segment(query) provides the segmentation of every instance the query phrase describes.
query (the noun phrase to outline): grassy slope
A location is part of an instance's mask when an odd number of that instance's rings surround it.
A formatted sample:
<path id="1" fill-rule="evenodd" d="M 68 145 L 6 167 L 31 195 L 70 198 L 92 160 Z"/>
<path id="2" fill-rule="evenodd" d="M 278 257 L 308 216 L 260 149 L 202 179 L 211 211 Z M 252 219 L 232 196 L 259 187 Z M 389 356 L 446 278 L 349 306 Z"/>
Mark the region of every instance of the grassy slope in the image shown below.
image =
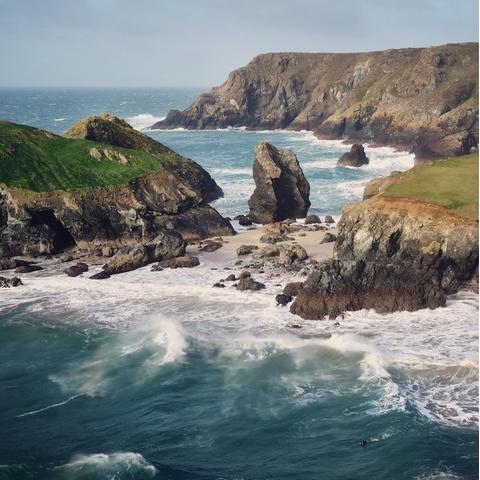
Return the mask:
<path id="1" fill-rule="evenodd" d="M 90 187 L 123 184 L 135 178 L 160 169 L 176 154 L 172 152 L 154 156 L 139 150 L 121 148 L 86 140 L 68 139 L 30 127 L 6 122 L 0 122 L 0 183 L 10 186 L 39 192 L 44 191 L 81 189 Z M 91 147 L 119 152 L 128 157 L 130 164 L 126 165 L 104 158 L 97 160 L 88 154 Z"/>
<path id="2" fill-rule="evenodd" d="M 399 175 L 399 180 L 383 192 L 383 196 L 410 198 L 439 205 L 444 207 L 470 220 L 478 220 L 479 211 L 478 200 L 478 184 L 479 166 L 478 153 L 458 157 L 435 161 L 431 164 L 418 165 L 403 174 Z"/>

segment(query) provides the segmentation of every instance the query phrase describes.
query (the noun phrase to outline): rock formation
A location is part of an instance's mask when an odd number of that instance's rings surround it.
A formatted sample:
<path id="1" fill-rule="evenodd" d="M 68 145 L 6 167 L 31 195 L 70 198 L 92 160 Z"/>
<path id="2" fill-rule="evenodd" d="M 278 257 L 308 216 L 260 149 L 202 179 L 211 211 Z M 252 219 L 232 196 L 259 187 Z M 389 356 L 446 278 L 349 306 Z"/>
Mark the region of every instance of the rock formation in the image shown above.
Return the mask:
<path id="1" fill-rule="evenodd" d="M 337 165 L 342 166 L 360 167 L 369 163 L 369 160 L 365 153 L 364 148 L 361 144 L 353 144 L 349 152 L 344 153 L 341 157 L 337 162 Z"/>
<path id="2" fill-rule="evenodd" d="M 200 96 L 184 111 L 171 111 L 165 120 L 154 125 L 156 129 L 182 127 L 192 129 L 223 128 L 229 126 L 246 126 L 253 129 L 267 129 L 282 128 L 313 130 L 319 137 L 390 145 L 414 151 L 418 157 L 432 157 L 456 155 L 467 153 L 478 144 L 478 43 L 464 43 L 425 48 L 408 48 L 365 53 L 339 54 L 317 53 L 269 53 L 257 56 L 246 66 L 230 73 L 225 83 Z"/>
<path id="3" fill-rule="evenodd" d="M 253 172 L 256 188 L 248 202 L 250 210 L 249 216 L 255 223 L 269 223 L 290 218 L 302 218 L 306 216 L 310 203 L 309 199 L 310 187 L 295 155 L 292 151 L 279 149 L 266 142 L 262 142 L 256 146 Z"/>
<path id="4" fill-rule="evenodd" d="M 3 177 L 0 169 L 0 256 L 27 254 L 33 255 L 58 252 L 70 247 L 93 248 L 101 246 L 120 246 L 154 239 L 160 232 L 173 231 L 180 233 L 187 241 L 220 235 L 232 235 L 234 231 L 229 222 L 207 203 L 221 195 L 221 190 L 207 172 L 193 161 L 181 156 L 150 138 L 136 131 L 122 120 L 104 114 L 98 117 L 91 117 L 69 130 L 67 139 L 36 129 L 0 121 L 0 129 L 8 140 L 0 146 L 0 161 L 11 166 L 7 176 Z M 59 183 L 24 184 L 27 174 L 18 167 L 29 164 L 17 159 L 28 147 L 36 154 L 27 157 L 33 171 L 45 169 L 45 174 L 36 178 Z M 119 154 L 95 158 L 90 155 L 92 148 L 101 151 L 111 151 Z M 55 158 L 51 156 L 50 150 L 65 152 Z M 130 164 L 124 164 L 118 155 L 129 159 Z M 22 138 L 22 149 L 17 147 L 18 138 Z M 100 171 L 98 177 L 93 177 L 94 168 Z M 102 141 L 113 142 L 106 146 Z M 65 171 L 63 163 L 69 166 Z"/>

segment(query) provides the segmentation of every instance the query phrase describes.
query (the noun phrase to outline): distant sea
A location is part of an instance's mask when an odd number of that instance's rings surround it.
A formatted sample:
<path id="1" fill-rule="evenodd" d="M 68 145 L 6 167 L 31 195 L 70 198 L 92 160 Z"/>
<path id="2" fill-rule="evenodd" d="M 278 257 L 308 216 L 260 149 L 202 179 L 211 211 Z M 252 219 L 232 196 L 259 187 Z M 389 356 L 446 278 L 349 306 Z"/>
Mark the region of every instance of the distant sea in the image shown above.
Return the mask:
<path id="1" fill-rule="evenodd" d="M 86 479 L 371 480 L 478 479 L 478 296 L 467 292 L 451 297 L 446 308 L 384 315 L 369 311 L 348 313 L 339 321 L 302 321 L 273 301 L 287 279 L 271 280 L 268 270 L 257 278 L 269 285 L 263 292 L 239 292 L 232 288 L 212 289 L 211 285 L 225 274 L 221 269 L 237 260 L 219 252 L 203 255 L 200 267 L 151 273 L 148 267 L 99 282 L 80 277 L 68 280 L 54 265 L 25 277 L 25 286 L 0 291 L 0 479 Z M 267 131 L 249 132 L 241 128 L 210 131 L 145 131 L 149 135 L 203 165 L 221 186 L 226 195 L 213 205 L 227 216 L 245 212 L 253 186 L 251 169 L 255 144 L 263 140 L 295 151 L 311 185 L 312 213 L 339 215 L 346 202 L 360 199 L 367 180 L 412 166 L 413 156 L 387 148 L 365 148 L 371 164 L 359 169 L 336 167 L 337 158 L 350 147 L 338 141 L 320 141 L 310 132 Z M 138 130 L 149 126 L 175 108 L 184 109 L 203 89 L 0 89 L 0 119 L 27 124 L 60 134 L 84 117 L 105 111 L 123 118 Z"/>

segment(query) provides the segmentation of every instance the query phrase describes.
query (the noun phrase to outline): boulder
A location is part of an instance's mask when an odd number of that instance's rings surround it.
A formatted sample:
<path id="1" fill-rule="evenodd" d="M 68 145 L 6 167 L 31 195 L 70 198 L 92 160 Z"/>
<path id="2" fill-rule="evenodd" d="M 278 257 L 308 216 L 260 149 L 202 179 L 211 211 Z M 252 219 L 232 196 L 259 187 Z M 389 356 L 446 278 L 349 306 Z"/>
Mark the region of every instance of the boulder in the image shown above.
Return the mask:
<path id="1" fill-rule="evenodd" d="M 29 273 L 42 270 L 44 268 L 38 265 L 20 265 L 22 266 L 18 266 L 15 270 L 15 273 Z"/>
<path id="2" fill-rule="evenodd" d="M 337 237 L 336 235 L 329 232 L 326 232 L 323 238 L 320 242 L 320 244 L 331 243 L 336 241 Z"/>
<path id="3" fill-rule="evenodd" d="M 341 157 L 337 162 L 337 165 L 342 166 L 360 167 L 369 163 L 369 160 L 365 153 L 364 148 L 361 144 L 353 144 L 349 152 L 344 153 Z"/>
<path id="4" fill-rule="evenodd" d="M 206 252 L 213 252 L 219 249 L 223 246 L 222 243 L 214 241 L 206 241 L 199 249 L 199 251 Z"/>
<path id="5" fill-rule="evenodd" d="M 160 261 L 160 262 L 152 267 L 152 271 L 159 271 L 158 266 L 160 269 L 167 268 L 175 269 L 178 268 L 191 268 L 199 265 L 200 263 L 198 257 L 192 256 L 181 256 L 172 259 L 168 259 Z"/>
<path id="6" fill-rule="evenodd" d="M 130 271 L 147 265 L 151 263 L 184 255 L 186 247 L 186 242 L 181 236 L 173 232 L 159 234 L 156 238 L 149 242 L 144 242 L 140 243 L 120 249 L 103 267 L 106 272 L 110 274 L 116 274 Z"/>
<path id="7" fill-rule="evenodd" d="M 289 282 L 291 283 L 287 283 L 283 290 L 283 294 L 287 295 L 288 296 L 297 296 L 300 291 L 303 287 L 303 282 Z"/>
<path id="8" fill-rule="evenodd" d="M 324 223 L 329 224 L 334 224 L 335 222 L 334 218 L 330 215 L 326 215 L 325 218 Z"/>
<path id="9" fill-rule="evenodd" d="M 251 290 L 255 291 L 257 290 L 264 289 L 265 285 L 262 283 L 255 281 L 249 274 L 248 276 L 240 277 L 238 284 L 236 288 L 242 291 L 247 290 Z"/>
<path id="10" fill-rule="evenodd" d="M 234 219 L 238 221 L 240 226 L 249 226 L 253 224 L 252 220 L 248 217 L 244 215 L 239 215 L 234 218 Z"/>
<path id="11" fill-rule="evenodd" d="M 16 277 L 11 278 L 11 279 L 4 277 L 0 277 L 0 288 L 4 288 L 15 287 L 19 286 L 23 284 L 20 278 Z"/>
<path id="12" fill-rule="evenodd" d="M 283 306 L 285 306 L 293 300 L 293 297 L 288 295 L 282 294 L 278 294 L 275 298 L 277 304 Z"/>
<path id="13" fill-rule="evenodd" d="M 80 275 L 85 272 L 89 269 L 88 265 L 82 262 L 80 262 L 76 264 L 65 269 L 64 272 L 65 273 L 70 277 L 75 277 Z"/>
<path id="14" fill-rule="evenodd" d="M 308 215 L 305 219 L 305 225 L 320 223 L 321 223 L 321 220 L 319 216 L 317 215 Z"/>
<path id="15" fill-rule="evenodd" d="M 241 245 L 241 246 L 237 248 L 236 252 L 238 256 L 247 255 L 252 253 L 253 251 L 258 249 L 258 246 L 254 245 Z"/>
<path id="16" fill-rule="evenodd" d="M 265 259 L 272 259 L 276 260 L 280 264 L 285 265 L 289 265 L 297 260 L 301 261 L 305 260 L 308 256 L 306 250 L 300 245 L 295 245 L 271 245 L 263 247 L 253 254 L 255 257 Z"/>
<path id="17" fill-rule="evenodd" d="M 265 141 L 256 146 L 253 168 L 253 174 L 256 188 L 248 203 L 250 210 L 249 216 L 254 222 L 263 224 L 291 218 L 302 218 L 306 216 L 310 203 L 309 199 L 310 187 L 293 151 L 278 149 Z"/>
<path id="18" fill-rule="evenodd" d="M 236 281 L 237 279 L 235 275 L 234 274 L 230 274 L 226 277 L 225 281 Z"/>
<path id="19" fill-rule="evenodd" d="M 110 278 L 110 274 L 105 271 L 101 271 L 89 277 L 89 279 L 98 280 L 100 280 Z"/>
<path id="20" fill-rule="evenodd" d="M 260 242 L 265 243 L 271 244 L 275 244 L 279 242 L 284 242 L 286 241 L 293 240 L 293 238 L 279 233 L 267 232 L 260 237 Z"/>
<path id="21" fill-rule="evenodd" d="M 213 283 L 213 287 L 218 288 L 225 288 L 225 285 L 223 283 L 219 282 L 218 282 L 214 284 Z"/>

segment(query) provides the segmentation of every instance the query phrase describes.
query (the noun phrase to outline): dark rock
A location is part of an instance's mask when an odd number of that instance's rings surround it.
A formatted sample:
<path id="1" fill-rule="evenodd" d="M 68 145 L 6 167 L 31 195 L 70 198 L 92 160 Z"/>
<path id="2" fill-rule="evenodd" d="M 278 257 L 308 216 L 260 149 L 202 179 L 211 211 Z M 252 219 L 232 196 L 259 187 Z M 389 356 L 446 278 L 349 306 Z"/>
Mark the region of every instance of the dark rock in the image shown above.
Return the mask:
<path id="1" fill-rule="evenodd" d="M 240 226 L 249 226 L 253 224 L 252 220 L 248 217 L 244 215 L 239 215 L 234 218 L 234 219 L 238 221 Z"/>
<path id="2" fill-rule="evenodd" d="M 236 281 L 237 279 L 235 275 L 233 274 L 231 274 L 226 277 L 225 281 Z"/>
<path id="3" fill-rule="evenodd" d="M 241 245 L 241 246 L 237 248 L 236 252 L 239 256 L 251 254 L 253 251 L 258 249 L 258 246 L 254 245 Z"/>
<path id="4" fill-rule="evenodd" d="M 325 218 L 324 223 L 329 224 L 331 224 L 335 223 L 335 222 L 334 218 L 330 215 L 326 215 Z"/>
<path id="5" fill-rule="evenodd" d="M 278 305 L 284 306 L 286 305 L 293 300 L 293 297 L 288 295 L 283 294 L 280 294 L 276 295 L 275 299 Z"/>
<path id="6" fill-rule="evenodd" d="M 157 264 L 152 266 L 152 271 L 161 271 L 157 269 L 170 268 L 174 269 L 179 268 L 191 268 L 199 265 L 200 263 L 198 257 L 190 256 L 182 256 L 171 259 L 163 260 Z"/>
<path id="7" fill-rule="evenodd" d="M 353 144 L 349 152 L 344 153 L 338 161 L 336 165 L 345 166 L 360 167 L 369 163 L 369 160 L 364 151 L 364 147 L 360 144 Z"/>
<path id="8" fill-rule="evenodd" d="M 310 275 L 304 284 L 291 308 L 291 312 L 307 319 L 314 319 L 335 318 L 346 311 L 355 311 L 365 309 L 373 309 L 380 313 L 387 313 L 400 310 L 413 311 L 424 308 L 436 308 L 445 305 L 447 294 L 441 287 L 439 280 L 434 271 L 424 268 L 415 267 L 410 263 L 397 262 L 392 264 L 358 261 L 329 260 L 320 264 L 319 268 Z"/>
<path id="9" fill-rule="evenodd" d="M 0 259 L 0 270 L 7 270 L 14 269 L 19 265 L 17 260 L 10 258 L 6 258 L 4 259 Z"/>
<path id="10" fill-rule="evenodd" d="M 213 287 L 220 288 L 225 288 L 225 285 L 222 283 L 218 282 L 214 284 Z"/>
<path id="11" fill-rule="evenodd" d="M 303 287 L 303 282 L 289 282 L 291 283 L 287 283 L 283 290 L 283 293 L 288 296 L 297 296 Z"/>
<path id="12" fill-rule="evenodd" d="M 223 246 L 222 243 L 214 241 L 209 241 L 209 242 L 202 245 L 202 247 L 200 247 L 199 251 L 206 252 L 213 252 L 217 250 Z"/>
<path id="13" fill-rule="evenodd" d="M 98 280 L 106 279 L 110 278 L 110 274 L 105 271 L 101 271 L 89 277 L 89 279 Z"/>
<path id="14" fill-rule="evenodd" d="M 255 222 L 264 224 L 295 217 L 304 218 L 310 206 L 309 196 L 310 187 L 294 153 L 288 150 L 278 149 L 265 141 L 256 146 L 253 172 L 256 188 L 248 203 L 250 210 L 249 217 Z"/>
<path id="15" fill-rule="evenodd" d="M 10 279 L 4 277 L 0 277 L 0 288 L 4 288 L 15 287 L 23 285 L 23 284 L 20 278 L 16 277 L 14 277 Z"/>
<path id="16" fill-rule="evenodd" d="M 240 276 L 239 283 L 238 281 L 237 289 L 242 291 L 247 290 L 251 290 L 255 291 L 266 288 L 264 284 L 256 281 L 250 276 L 243 276 L 245 277 Z"/>
<path id="17" fill-rule="evenodd" d="M 186 247 L 186 242 L 181 236 L 172 232 L 159 234 L 154 240 L 149 242 L 139 243 L 135 245 L 122 248 L 103 267 L 106 272 L 110 274 L 116 274 L 133 270 L 147 265 L 151 263 L 184 255 Z"/>
<path id="18" fill-rule="evenodd" d="M 320 244 L 335 242 L 337 238 L 337 236 L 329 232 L 326 232 L 323 238 L 320 242 Z"/>
<path id="19" fill-rule="evenodd" d="M 82 262 L 80 262 L 75 265 L 71 266 L 64 270 L 64 274 L 65 273 L 70 277 L 75 277 L 80 275 L 85 272 L 87 272 L 89 268 L 88 265 Z"/>
<path id="20" fill-rule="evenodd" d="M 21 265 L 23 266 L 19 266 L 15 269 L 15 273 L 28 273 L 43 270 L 43 267 L 36 265 Z"/>
<path id="21" fill-rule="evenodd" d="M 321 220 L 319 216 L 317 215 L 308 215 L 305 219 L 305 224 L 307 225 L 312 224 L 321 223 Z"/>

